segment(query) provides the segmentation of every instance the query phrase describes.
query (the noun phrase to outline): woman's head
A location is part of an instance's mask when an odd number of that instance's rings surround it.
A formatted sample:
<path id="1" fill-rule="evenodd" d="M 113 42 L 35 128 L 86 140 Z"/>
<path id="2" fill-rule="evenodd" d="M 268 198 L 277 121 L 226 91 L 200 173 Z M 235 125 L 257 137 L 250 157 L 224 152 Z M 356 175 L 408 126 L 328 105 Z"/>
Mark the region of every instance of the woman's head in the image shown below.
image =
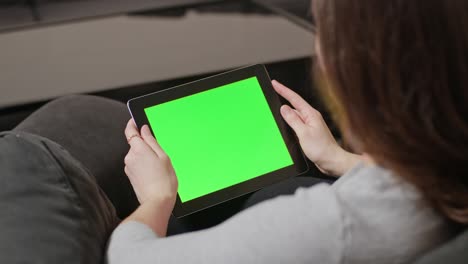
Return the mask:
<path id="1" fill-rule="evenodd" d="M 378 164 L 393 170 L 403 178 L 420 189 L 434 206 L 454 221 L 468 224 L 468 1 L 424 0 L 387 0 L 383 1 L 369 0 L 352 1 L 346 0 L 313 0 L 314 12 L 317 25 L 318 47 L 323 72 L 328 84 L 325 93 L 337 103 L 338 122 L 351 144 L 361 151 L 368 153 Z"/>

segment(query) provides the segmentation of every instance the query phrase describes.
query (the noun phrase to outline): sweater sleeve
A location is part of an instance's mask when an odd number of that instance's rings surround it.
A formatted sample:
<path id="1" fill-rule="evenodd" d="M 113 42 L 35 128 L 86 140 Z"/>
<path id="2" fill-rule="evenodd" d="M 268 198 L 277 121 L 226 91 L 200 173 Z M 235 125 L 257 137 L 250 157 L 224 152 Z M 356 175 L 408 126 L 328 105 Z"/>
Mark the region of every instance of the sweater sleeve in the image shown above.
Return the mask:
<path id="1" fill-rule="evenodd" d="M 128 222 L 120 225 L 113 233 L 109 242 L 107 253 L 107 263 L 112 264 L 135 263 L 143 264 L 152 263 L 288 263 L 340 263 L 343 253 L 343 227 L 342 218 L 338 202 L 332 188 L 327 185 L 318 185 L 308 189 L 300 189 L 292 196 L 282 196 L 259 204 L 241 212 L 218 226 L 204 230 L 160 239 L 148 226 L 138 222 Z"/>

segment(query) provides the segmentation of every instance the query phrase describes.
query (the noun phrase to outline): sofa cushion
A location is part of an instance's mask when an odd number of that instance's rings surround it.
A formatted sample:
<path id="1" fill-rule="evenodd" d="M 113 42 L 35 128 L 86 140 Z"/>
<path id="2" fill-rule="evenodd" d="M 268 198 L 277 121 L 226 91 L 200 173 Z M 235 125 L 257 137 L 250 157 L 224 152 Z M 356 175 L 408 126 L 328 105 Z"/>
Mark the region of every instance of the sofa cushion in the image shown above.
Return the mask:
<path id="1" fill-rule="evenodd" d="M 50 264 L 59 263 L 101 263 L 108 236 L 119 221 L 112 205 L 96 183 L 95 179 L 84 167 L 59 145 L 44 138 L 25 133 L 0 132 L 0 167 L 2 172 L 0 176 L 0 211 L 2 215 L 0 219 L 0 263 L 46 263 Z"/>

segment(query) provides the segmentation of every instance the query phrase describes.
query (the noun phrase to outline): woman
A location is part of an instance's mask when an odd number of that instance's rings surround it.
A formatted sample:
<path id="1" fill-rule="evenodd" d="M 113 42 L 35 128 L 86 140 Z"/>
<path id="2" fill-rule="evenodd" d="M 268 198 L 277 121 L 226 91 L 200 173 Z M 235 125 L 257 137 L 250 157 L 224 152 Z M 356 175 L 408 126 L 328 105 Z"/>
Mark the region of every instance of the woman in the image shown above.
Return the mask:
<path id="1" fill-rule="evenodd" d="M 345 151 L 335 142 L 319 113 L 291 90 L 274 81 L 272 86 L 294 107 L 282 106 L 281 112 L 284 119 L 294 130 L 306 155 L 323 172 L 341 177 L 332 185 L 319 185 L 298 191 L 292 196 L 282 196 L 257 205 L 241 212 L 222 224 L 211 229 L 165 238 L 168 220 L 176 198 L 177 180 L 169 159 L 144 125 L 140 133 L 130 121 L 125 132 L 131 148 L 125 159 L 126 172 L 142 205 L 113 232 L 107 252 L 109 263 L 226 263 L 408 263 L 455 235 L 453 227 L 468 224 L 468 108 L 465 104 L 468 98 L 468 32 L 468 2 L 433 0 L 401 1 L 397 0 L 375 1 L 316 0 L 313 5 L 317 24 L 316 52 L 323 79 L 322 91 L 347 141 L 359 152 L 364 154 L 362 158 Z"/>

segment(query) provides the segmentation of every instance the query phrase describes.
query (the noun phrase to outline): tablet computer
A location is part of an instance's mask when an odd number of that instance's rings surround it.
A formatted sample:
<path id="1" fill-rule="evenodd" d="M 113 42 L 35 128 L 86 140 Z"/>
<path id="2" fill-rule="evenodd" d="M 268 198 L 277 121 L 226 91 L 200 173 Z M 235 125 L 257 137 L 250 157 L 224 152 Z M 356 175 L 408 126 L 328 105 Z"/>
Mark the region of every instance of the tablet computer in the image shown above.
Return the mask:
<path id="1" fill-rule="evenodd" d="M 148 124 L 153 134 L 172 162 L 179 182 L 178 196 L 173 213 L 175 217 L 181 217 L 257 190 L 285 179 L 296 176 L 308 170 L 307 164 L 296 137 L 280 115 L 281 100 L 274 90 L 264 65 L 254 65 L 132 99 L 127 104 L 134 120 L 139 130 L 144 124 Z"/>

